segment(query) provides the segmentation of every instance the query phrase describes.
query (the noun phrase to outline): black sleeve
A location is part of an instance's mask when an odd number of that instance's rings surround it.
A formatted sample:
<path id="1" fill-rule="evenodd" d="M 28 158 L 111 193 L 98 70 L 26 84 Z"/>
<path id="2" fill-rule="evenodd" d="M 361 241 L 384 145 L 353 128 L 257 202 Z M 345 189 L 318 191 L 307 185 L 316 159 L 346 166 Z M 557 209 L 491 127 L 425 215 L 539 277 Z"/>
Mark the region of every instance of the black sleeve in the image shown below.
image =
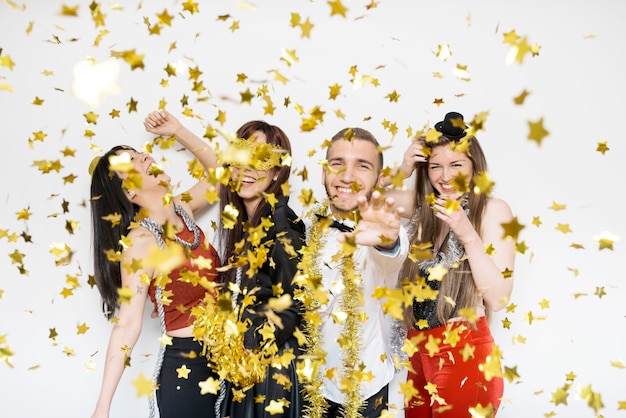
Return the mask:
<path id="1" fill-rule="evenodd" d="M 263 313 L 269 298 L 281 296 L 274 294 L 274 288 L 279 284 L 284 294 L 290 294 L 292 298 L 292 303 L 290 307 L 284 310 L 275 312 L 282 322 L 282 329 L 276 324 L 275 331 L 276 342 L 279 348 L 293 335 L 295 328 L 299 325 L 302 311 L 298 301 L 293 300 L 294 287 L 293 280 L 297 272 L 297 267 L 301 257 L 300 250 L 305 240 L 305 226 L 286 205 L 276 210 L 273 217 L 274 225 L 268 232 L 268 238 L 272 240 L 267 260 L 257 273 L 255 277 L 256 285 L 259 289 L 256 295 L 256 303 L 245 312 L 243 318 L 251 320 L 251 325 L 244 337 L 244 346 L 251 349 L 259 347 L 264 338 L 259 332 L 267 321 L 267 317 Z"/>

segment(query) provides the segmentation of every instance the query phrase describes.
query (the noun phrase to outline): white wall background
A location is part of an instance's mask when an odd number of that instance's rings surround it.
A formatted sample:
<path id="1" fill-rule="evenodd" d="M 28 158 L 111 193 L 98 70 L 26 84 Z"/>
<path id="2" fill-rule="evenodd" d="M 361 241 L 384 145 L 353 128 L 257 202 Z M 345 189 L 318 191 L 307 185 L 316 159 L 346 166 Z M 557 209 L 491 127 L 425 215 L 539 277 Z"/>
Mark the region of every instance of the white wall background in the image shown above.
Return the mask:
<path id="1" fill-rule="evenodd" d="M 492 327 L 507 366 L 518 373 L 506 386 L 500 417 L 563 417 L 626 416 L 625 321 L 623 188 L 624 124 L 626 3 L 612 0 L 438 1 L 383 0 L 368 11 L 369 0 L 343 0 L 346 16 L 332 15 L 328 1 L 198 1 L 198 13 L 183 11 L 182 1 L 135 1 L 121 2 L 6 0 L 0 3 L 0 98 L 3 153 L 0 169 L 0 356 L 0 415 L 4 417 L 86 417 L 91 413 L 99 389 L 110 325 L 101 315 L 98 292 L 87 283 L 91 270 L 88 164 L 97 153 L 121 142 L 139 147 L 151 138 L 140 122 L 165 99 L 168 109 L 183 120 L 181 101 L 185 95 L 196 117 L 185 122 L 200 135 L 208 124 L 219 128 L 218 111 L 226 112 L 225 130 L 233 131 L 246 120 L 261 118 L 283 127 L 293 142 L 295 168 L 309 171 L 307 182 L 294 175 L 292 206 L 303 208 L 297 198 L 302 187 L 312 188 L 321 199 L 319 164 L 322 142 L 344 126 L 363 126 L 392 148 L 386 152 L 387 165 L 399 161 L 408 142 L 407 127 L 416 130 L 439 121 L 448 110 L 461 111 L 468 121 L 481 112 L 489 112 L 484 131 L 478 133 L 490 163 L 490 176 L 496 183 L 495 194 L 507 200 L 525 228 L 519 237 L 529 248 L 517 257 L 514 309 L 495 316 Z M 147 398 L 137 397 L 132 382 L 141 374 L 152 375 L 158 325 L 147 317 L 144 330 L 113 402 L 112 417 L 141 416 L 147 414 Z M 75 65 L 89 56 L 100 65 L 110 60 L 119 63 L 119 91 L 92 108 L 72 94 Z M 508 65 L 504 34 L 512 31 L 541 47 L 539 55 Z M 184 153 L 175 148 L 154 151 L 174 177 L 188 185 Z M 298 104 L 307 113 L 317 106 L 326 114 L 313 132 L 302 132 Z M 264 113 L 265 101 L 258 97 L 242 104 L 240 93 L 249 89 L 254 94 L 264 85 L 276 108 L 273 115 Z M 528 123 L 542 119 L 549 133 L 540 145 L 528 139 Z M 352 88 L 350 67 L 377 79 L 380 85 Z M 143 68 L 134 68 L 111 53 L 132 50 L 143 56 Z M 70 262 L 57 266 L 51 245 L 65 244 L 73 251 Z M 290 23 L 293 12 L 314 25 L 309 38 Z M 196 92 L 184 66 L 197 67 L 206 91 Z M 153 27 L 166 9 L 173 20 L 150 36 L 146 20 Z M 607 230 L 615 240 L 611 248 L 602 249 L 594 237 Z M 434 55 L 439 45 L 449 44 L 453 54 L 446 62 Z M 470 81 L 459 80 L 451 71 L 458 65 L 467 66 Z M 294 50 L 298 60 L 289 66 L 281 57 L 281 49 Z M 99 5 L 104 18 L 100 26 L 91 18 L 90 5 Z M 199 221 L 208 230 L 218 214 L 210 212 Z M 343 86 L 336 100 L 329 100 L 329 85 Z M 58 168 L 44 174 L 35 163 L 45 161 Z M 398 131 L 394 139 L 382 122 L 396 123 Z M 179 65 L 177 76 L 167 77 L 166 65 Z M 525 90 L 530 93 L 521 106 L 512 101 Z M 98 114 L 96 123 L 86 123 L 87 112 Z M 62 13 L 63 6 L 76 9 L 76 17 Z M 610 148 L 604 155 L 596 150 L 600 141 Z M 289 80 L 284 84 L 275 79 L 274 69 Z M 395 90 L 400 96 L 396 103 L 385 97 Z M 237 83 L 237 74 L 248 75 L 244 83 Z M 131 100 L 137 101 L 136 111 L 128 111 Z"/>

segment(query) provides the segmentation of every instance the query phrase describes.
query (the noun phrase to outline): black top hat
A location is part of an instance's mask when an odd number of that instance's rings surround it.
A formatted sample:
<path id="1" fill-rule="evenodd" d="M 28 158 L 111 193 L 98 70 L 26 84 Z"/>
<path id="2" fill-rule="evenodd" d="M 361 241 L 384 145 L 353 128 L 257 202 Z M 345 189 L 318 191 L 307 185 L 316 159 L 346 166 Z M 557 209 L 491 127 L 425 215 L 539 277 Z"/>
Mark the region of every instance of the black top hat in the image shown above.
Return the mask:
<path id="1" fill-rule="evenodd" d="M 457 141 L 464 137 L 466 133 L 464 129 L 468 127 L 464 123 L 462 114 L 455 112 L 450 112 L 445 115 L 444 120 L 435 124 L 435 129 L 440 132 L 450 140 Z M 462 125 L 464 128 L 460 127 Z"/>

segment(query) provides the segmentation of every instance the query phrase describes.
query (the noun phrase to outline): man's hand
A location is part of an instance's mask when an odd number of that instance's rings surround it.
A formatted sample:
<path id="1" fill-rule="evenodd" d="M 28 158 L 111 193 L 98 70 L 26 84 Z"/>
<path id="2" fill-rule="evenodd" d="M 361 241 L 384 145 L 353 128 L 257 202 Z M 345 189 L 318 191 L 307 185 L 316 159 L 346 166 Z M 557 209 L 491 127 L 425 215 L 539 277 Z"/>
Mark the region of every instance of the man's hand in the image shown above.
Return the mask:
<path id="1" fill-rule="evenodd" d="M 399 233 L 401 224 L 400 218 L 405 209 L 401 208 L 394 209 L 394 200 L 391 198 L 383 199 L 379 191 L 374 191 L 369 201 L 363 196 L 359 197 L 357 202 L 360 215 L 360 219 L 355 230 L 350 233 L 342 233 L 337 238 L 339 242 L 344 242 L 349 239 L 354 239 L 355 244 L 370 246 L 375 246 L 381 250 L 389 250 L 393 249 L 399 237 Z"/>

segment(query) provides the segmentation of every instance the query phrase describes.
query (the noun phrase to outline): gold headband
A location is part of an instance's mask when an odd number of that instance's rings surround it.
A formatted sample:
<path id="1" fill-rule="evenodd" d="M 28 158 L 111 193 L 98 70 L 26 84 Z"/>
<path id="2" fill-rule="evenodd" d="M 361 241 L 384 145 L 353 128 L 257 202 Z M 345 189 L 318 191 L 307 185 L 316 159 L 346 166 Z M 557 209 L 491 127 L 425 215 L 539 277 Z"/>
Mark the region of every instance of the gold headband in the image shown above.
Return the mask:
<path id="1" fill-rule="evenodd" d="M 95 169 L 101 158 L 101 156 L 96 156 L 96 157 L 92 159 L 91 163 L 89 164 L 88 171 L 91 177 L 92 176 L 95 170 Z"/>

